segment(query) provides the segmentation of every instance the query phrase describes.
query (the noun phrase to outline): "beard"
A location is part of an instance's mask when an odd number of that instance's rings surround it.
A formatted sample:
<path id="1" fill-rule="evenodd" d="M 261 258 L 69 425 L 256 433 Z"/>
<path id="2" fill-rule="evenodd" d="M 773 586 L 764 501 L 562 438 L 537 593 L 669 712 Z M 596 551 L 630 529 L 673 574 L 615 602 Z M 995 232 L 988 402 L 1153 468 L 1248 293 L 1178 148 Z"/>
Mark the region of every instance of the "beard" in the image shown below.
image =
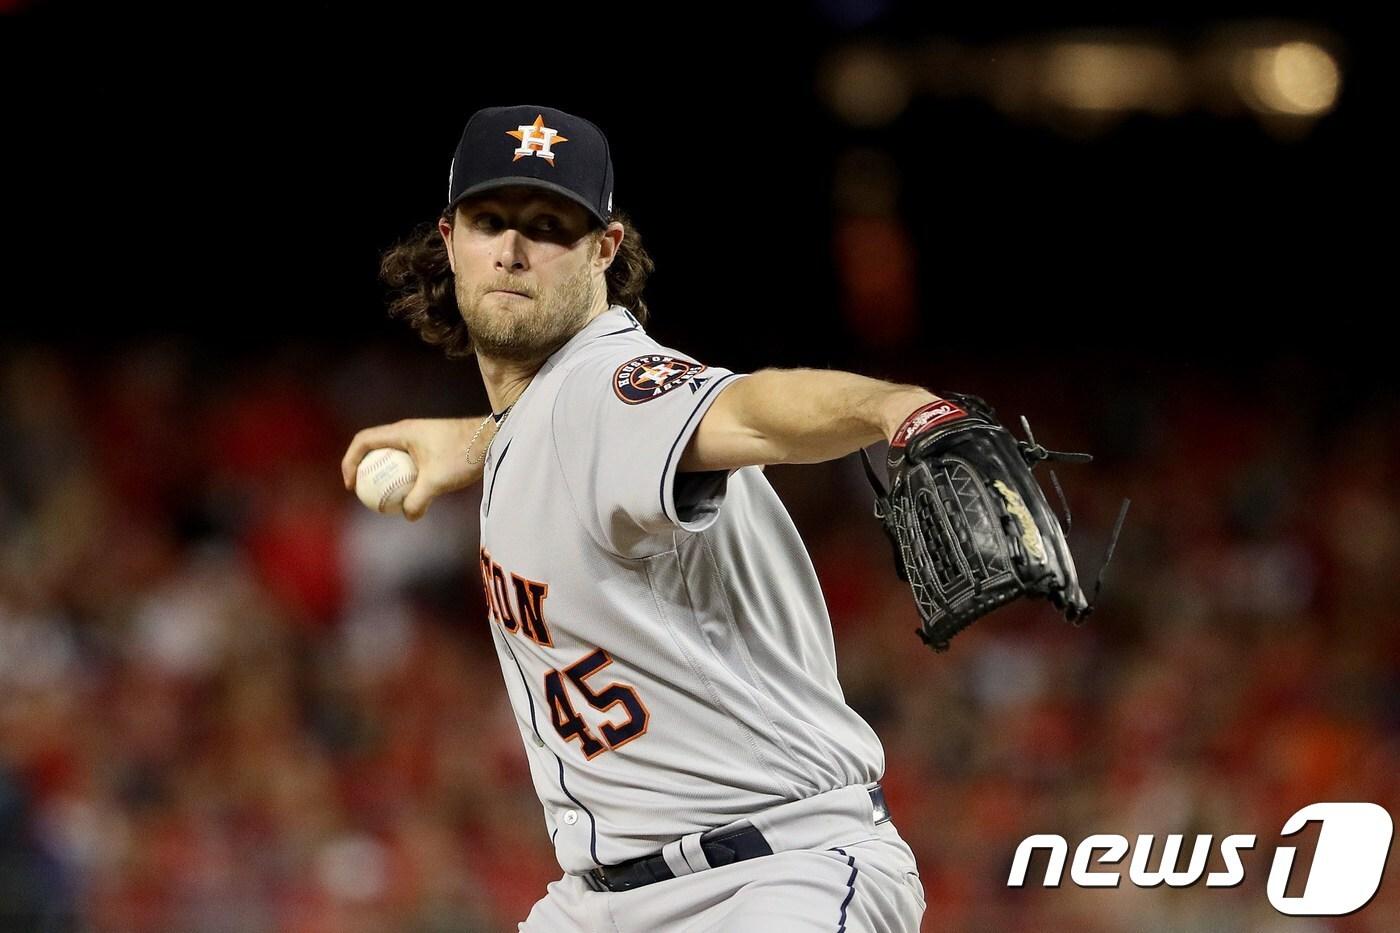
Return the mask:
<path id="1" fill-rule="evenodd" d="M 589 269 L 584 265 L 572 276 L 562 281 L 552 290 L 543 292 L 506 279 L 491 280 L 478 286 L 458 278 L 455 284 L 457 303 L 476 352 L 496 359 L 517 363 L 542 363 L 588 323 L 594 295 L 594 289 Z M 518 298 L 489 294 L 494 289 L 523 290 L 529 297 Z"/>

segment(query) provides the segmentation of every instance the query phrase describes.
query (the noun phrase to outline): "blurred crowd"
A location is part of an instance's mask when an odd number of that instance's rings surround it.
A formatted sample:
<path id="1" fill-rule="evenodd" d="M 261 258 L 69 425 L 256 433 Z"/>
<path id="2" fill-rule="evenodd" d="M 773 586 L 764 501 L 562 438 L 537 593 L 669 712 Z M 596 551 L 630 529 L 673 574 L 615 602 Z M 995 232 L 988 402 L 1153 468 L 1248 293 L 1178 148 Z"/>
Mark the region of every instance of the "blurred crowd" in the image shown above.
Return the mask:
<path id="1" fill-rule="evenodd" d="M 442 498 L 418 524 L 370 513 L 339 484 L 339 457 L 357 428 L 405 417 L 486 412 L 474 365 L 424 364 L 429 353 L 289 347 L 269 357 L 206 356 L 178 343 L 157 341 L 94 355 L 33 346 L 0 350 L 0 930 L 327 933 L 510 930 L 559 874 L 490 641 L 475 560 L 478 490 Z M 931 386 L 978 391 L 1009 417 L 1024 412 L 1047 447 L 1096 453 L 1095 464 L 1057 470 L 1074 513 L 1070 538 L 1087 583 L 1098 570 L 1122 496 L 1134 501 L 1094 617 L 1074 630 L 1043 604 L 1014 605 L 977 624 L 936 657 L 917 644 L 912 597 L 893 572 L 858 459 L 766 470 L 802 531 L 828 599 L 846 695 L 886 743 L 886 790 L 896 826 L 917 853 L 929 903 L 924 931 L 1394 930 L 1400 883 L 1392 876 L 1368 908 L 1345 918 L 1286 919 L 1269 906 L 1263 883 L 1285 817 L 1315 800 L 1368 800 L 1400 815 L 1400 411 L 1395 393 L 1336 367 L 1293 355 L 1225 377 L 1208 366 L 1124 362 L 1088 376 L 970 363 L 957 386 L 934 374 L 904 374 Z M 1259 834 L 1238 888 L 1007 888 L 1016 844 L 1032 833 L 1060 833 L 1072 847 L 1090 833 Z"/>

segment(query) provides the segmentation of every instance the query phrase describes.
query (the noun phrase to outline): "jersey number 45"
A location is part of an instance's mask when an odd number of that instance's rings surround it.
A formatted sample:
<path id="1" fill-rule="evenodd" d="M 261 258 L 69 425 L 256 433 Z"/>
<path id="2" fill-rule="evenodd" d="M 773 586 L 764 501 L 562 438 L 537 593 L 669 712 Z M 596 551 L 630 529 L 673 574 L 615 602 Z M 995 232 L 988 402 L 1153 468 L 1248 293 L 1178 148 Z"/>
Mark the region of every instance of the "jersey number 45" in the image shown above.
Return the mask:
<path id="1" fill-rule="evenodd" d="M 544 676 L 544 686 L 553 726 L 564 741 L 578 741 L 582 753 L 590 760 L 604 752 L 619 747 L 646 733 L 650 713 L 633 688 L 615 682 L 596 692 L 586 680 L 613 661 L 604 649 L 599 648 L 563 670 L 549 670 Z M 601 739 L 591 729 L 576 709 L 565 686 L 565 678 L 573 684 L 593 709 L 604 713 L 620 703 L 627 714 L 627 720 L 617 724 L 605 720 L 598 729 Z"/>

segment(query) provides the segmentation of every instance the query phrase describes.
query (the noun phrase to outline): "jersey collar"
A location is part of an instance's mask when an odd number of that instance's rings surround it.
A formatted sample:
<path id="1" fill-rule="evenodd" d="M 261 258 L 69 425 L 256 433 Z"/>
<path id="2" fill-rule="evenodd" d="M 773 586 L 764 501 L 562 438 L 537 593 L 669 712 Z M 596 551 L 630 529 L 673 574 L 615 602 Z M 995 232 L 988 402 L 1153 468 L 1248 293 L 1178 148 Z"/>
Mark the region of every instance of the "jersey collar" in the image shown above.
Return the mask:
<path id="1" fill-rule="evenodd" d="M 614 304 L 591 321 L 545 361 L 513 406 L 521 409 L 534 387 L 541 382 L 541 378 L 591 341 L 613 334 L 633 330 L 643 330 L 641 325 L 626 307 Z M 518 414 L 515 420 L 507 418 L 501 424 L 496 438 L 491 444 L 496 448 L 486 457 L 485 470 L 494 469 L 493 457 L 502 457 L 520 419 Z M 497 441 L 503 442 L 505 446 L 500 446 Z"/>
<path id="2" fill-rule="evenodd" d="M 591 321 L 551 356 L 548 362 L 556 365 L 583 346 L 595 339 L 617 333 L 633 330 L 641 330 L 642 326 L 627 308 L 621 305 L 614 304 Z"/>

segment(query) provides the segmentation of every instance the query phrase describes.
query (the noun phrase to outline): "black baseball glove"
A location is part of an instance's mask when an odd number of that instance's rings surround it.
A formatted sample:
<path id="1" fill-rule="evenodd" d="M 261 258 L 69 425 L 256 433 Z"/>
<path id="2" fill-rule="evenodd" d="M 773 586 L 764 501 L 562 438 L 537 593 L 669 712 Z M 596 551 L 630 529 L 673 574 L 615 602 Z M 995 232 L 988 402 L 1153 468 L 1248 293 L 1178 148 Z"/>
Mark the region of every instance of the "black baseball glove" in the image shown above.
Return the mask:
<path id="1" fill-rule="evenodd" d="M 1021 421 L 1029 440 L 1016 440 L 980 397 L 945 392 L 940 400 L 920 407 L 903 423 L 891 441 L 888 458 L 889 492 L 883 491 L 868 458 L 862 450 L 867 474 L 876 494 L 875 511 L 892 543 L 898 575 L 910 584 L 923 625 L 915 633 L 936 652 L 946 650 L 951 638 L 978 618 L 1021 596 L 1047 598 L 1071 623 L 1080 624 L 1093 609 L 1081 588 L 1064 532 L 1031 470 L 1041 459 L 1088 463 L 1090 455 L 1053 452 L 1035 443 L 1025 418 Z M 1109 559 L 1129 503 L 1125 499 L 1109 548 Z"/>

